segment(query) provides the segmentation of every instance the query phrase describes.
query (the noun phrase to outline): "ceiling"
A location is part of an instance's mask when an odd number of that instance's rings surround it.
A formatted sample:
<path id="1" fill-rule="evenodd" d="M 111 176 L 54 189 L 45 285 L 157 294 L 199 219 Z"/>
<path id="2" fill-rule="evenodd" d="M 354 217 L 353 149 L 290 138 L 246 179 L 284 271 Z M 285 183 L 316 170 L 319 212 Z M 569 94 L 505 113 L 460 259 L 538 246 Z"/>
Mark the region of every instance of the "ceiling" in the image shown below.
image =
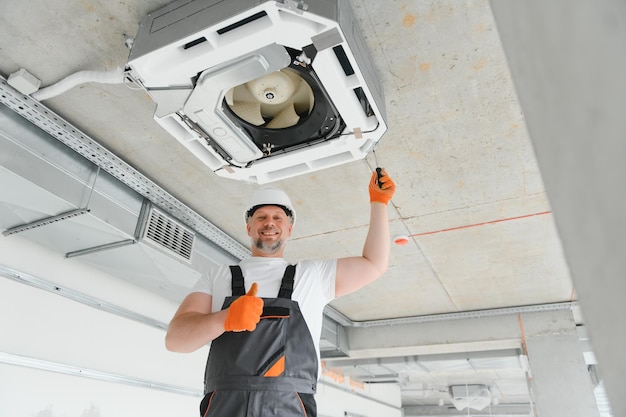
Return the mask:
<path id="1" fill-rule="evenodd" d="M 392 245 L 390 268 L 382 278 L 356 293 L 331 302 L 332 310 L 351 323 L 412 318 L 571 302 L 576 298 L 545 190 L 488 0 L 371 2 L 350 0 L 384 89 L 388 129 L 377 148 L 377 158 L 394 180 L 398 188 L 389 208 L 392 236 L 408 235 L 407 245 Z M 244 247 L 248 244 L 243 221 L 243 209 L 256 185 L 218 177 L 152 120 L 155 106 L 146 92 L 129 86 L 86 83 L 42 102 L 48 107 Z M 124 40 L 133 37 L 143 16 L 171 2 L 167 0 L 79 1 L 12 1 L 0 2 L 0 73 L 5 78 L 23 67 L 42 81 L 42 86 L 49 86 L 80 70 L 107 71 L 126 64 L 129 52 Z M 275 182 L 290 195 L 299 217 L 285 256 L 291 260 L 359 255 L 366 234 L 369 211 L 367 187 L 374 160 L 371 154 L 366 159 Z M 491 385 L 500 405 L 529 403 L 525 364 L 519 361 L 520 349 L 496 349 L 430 352 L 423 360 L 402 355 L 333 363 L 356 378 L 370 383 L 391 380 L 402 383 L 404 406 L 432 406 L 450 398 L 446 387 L 471 380 Z M 177 292 L 168 295 L 178 301 L 184 294 Z"/>

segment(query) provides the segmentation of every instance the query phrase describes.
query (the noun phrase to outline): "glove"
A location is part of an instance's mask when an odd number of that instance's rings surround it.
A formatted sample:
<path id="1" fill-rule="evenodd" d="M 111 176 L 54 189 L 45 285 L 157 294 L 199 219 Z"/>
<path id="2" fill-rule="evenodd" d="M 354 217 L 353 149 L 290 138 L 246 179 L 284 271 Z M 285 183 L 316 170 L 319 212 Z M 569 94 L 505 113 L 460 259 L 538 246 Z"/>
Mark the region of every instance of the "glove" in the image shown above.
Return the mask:
<path id="1" fill-rule="evenodd" d="M 372 172 L 371 180 L 369 186 L 370 202 L 380 202 L 387 205 L 389 201 L 395 193 L 395 184 L 388 175 L 385 169 L 381 167 L 381 175 L 380 181 L 381 185 L 379 187 L 378 180 L 378 176 L 376 171 Z"/>
<path id="2" fill-rule="evenodd" d="M 224 326 L 226 331 L 242 332 L 243 331 L 251 331 L 255 330 L 257 324 L 260 320 L 263 308 L 263 300 L 256 296 L 258 286 L 255 281 L 246 295 L 241 296 L 230 305 Z"/>

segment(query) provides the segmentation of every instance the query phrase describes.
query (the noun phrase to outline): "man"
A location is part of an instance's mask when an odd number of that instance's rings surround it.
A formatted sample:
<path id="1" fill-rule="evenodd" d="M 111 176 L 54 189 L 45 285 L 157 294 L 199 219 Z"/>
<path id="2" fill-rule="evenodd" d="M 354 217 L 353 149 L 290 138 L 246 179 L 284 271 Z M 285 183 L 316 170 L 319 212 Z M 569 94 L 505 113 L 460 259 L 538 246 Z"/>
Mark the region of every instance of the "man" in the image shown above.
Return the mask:
<path id="1" fill-rule="evenodd" d="M 247 231 L 252 243 L 252 257 L 244 260 L 237 266 L 218 266 L 205 273 L 182 303 L 170 323 L 166 337 L 166 349 L 178 352 L 191 352 L 211 342 L 205 374 L 205 396 L 200 405 L 201 415 L 207 417 L 316 417 L 315 391 L 319 368 L 319 344 L 324 306 L 333 299 L 353 292 L 378 278 L 387 270 L 390 246 L 387 206 L 395 191 L 395 185 L 383 168 L 379 175 L 373 171 L 369 184 L 370 204 L 370 225 L 361 256 L 329 260 L 301 261 L 293 267 L 282 257 L 296 219 L 295 211 L 287 195 L 277 188 L 264 188 L 255 192 L 245 214 Z"/>

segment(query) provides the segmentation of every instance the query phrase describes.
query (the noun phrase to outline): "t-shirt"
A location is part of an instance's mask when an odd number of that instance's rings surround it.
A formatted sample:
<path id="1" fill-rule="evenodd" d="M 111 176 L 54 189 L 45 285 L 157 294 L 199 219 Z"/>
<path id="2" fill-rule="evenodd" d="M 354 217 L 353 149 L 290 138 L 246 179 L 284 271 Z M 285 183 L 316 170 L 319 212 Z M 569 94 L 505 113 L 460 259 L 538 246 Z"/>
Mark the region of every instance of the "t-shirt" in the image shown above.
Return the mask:
<path id="1" fill-rule="evenodd" d="M 294 279 L 294 289 L 292 295 L 292 300 L 297 301 L 309 329 L 318 354 L 319 364 L 319 346 L 321 334 L 324 307 L 335 298 L 336 259 L 331 260 L 307 260 L 298 262 Z M 247 292 L 255 281 L 258 285 L 257 296 L 263 298 L 276 298 L 278 294 L 285 269 L 289 263 L 284 258 L 251 257 L 240 262 Z M 221 311 L 225 298 L 232 295 L 231 284 L 231 273 L 228 265 L 217 265 L 204 272 L 191 292 L 203 292 L 212 296 L 212 312 Z"/>

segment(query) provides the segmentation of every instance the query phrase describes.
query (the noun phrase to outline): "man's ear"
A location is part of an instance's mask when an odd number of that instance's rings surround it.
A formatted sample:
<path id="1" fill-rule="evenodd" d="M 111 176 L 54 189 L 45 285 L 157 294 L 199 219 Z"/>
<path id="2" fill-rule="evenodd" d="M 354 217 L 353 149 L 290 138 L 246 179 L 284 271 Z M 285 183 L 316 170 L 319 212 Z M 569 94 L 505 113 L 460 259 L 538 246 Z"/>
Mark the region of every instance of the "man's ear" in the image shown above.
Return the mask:
<path id="1" fill-rule="evenodd" d="M 247 233 L 250 237 L 250 228 L 251 230 L 249 222 L 246 222 L 246 227 Z"/>

